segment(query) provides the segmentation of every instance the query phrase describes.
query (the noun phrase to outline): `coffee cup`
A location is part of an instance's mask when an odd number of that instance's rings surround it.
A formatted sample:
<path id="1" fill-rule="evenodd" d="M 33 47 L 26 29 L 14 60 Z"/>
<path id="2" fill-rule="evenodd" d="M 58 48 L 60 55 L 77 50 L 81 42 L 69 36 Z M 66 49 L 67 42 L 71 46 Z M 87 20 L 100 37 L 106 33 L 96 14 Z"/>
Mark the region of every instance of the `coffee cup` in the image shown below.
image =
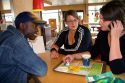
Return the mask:
<path id="1" fill-rule="evenodd" d="M 85 67 L 90 67 L 90 59 L 91 55 L 87 54 L 83 54 L 85 55 L 82 55 L 82 60 L 84 68 Z"/>

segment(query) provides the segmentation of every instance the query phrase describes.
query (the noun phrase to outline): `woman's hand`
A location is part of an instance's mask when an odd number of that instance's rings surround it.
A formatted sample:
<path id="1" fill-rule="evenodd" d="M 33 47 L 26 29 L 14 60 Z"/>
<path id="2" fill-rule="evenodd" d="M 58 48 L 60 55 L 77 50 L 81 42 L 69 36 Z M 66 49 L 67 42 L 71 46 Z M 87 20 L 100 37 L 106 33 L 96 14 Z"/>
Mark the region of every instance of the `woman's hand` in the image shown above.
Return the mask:
<path id="1" fill-rule="evenodd" d="M 57 45 L 53 44 L 51 47 L 50 54 L 51 58 L 58 58 L 59 56 L 59 52 L 58 54 L 59 47 Z"/>
<path id="2" fill-rule="evenodd" d="M 59 57 L 59 53 L 55 50 L 53 50 L 53 52 L 52 50 L 50 54 L 51 58 L 58 58 Z"/>
<path id="3" fill-rule="evenodd" d="M 111 38 L 118 38 L 119 39 L 122 35 L 123 29 L 124 29 L 122 24 L 121 21 L 117 20 L 115 21 L 113 21 L 114 26 L 114 28 L 112 24 L 111 27 Z"/>
<path id="4" fill-rule="evenodd" d="M 63 62 L 66 63 L 68 62 L 69 63 L 73 61 L 75 57 L 74 56 L 69 54 L 70 55 L 68 55 L 63 58 Z"/>
<path id="5" fill-rule="evenodd" d="M 122 56 L 120 48 L 120 37 L 124 34 L 125 34 L 123 26 L 121 22 L 121 21 L 116 20 L 118 21 L 112 23 L 114 23 L 114 28 L 112 25 L 111 28 L 111 43 L 110 47 L 109 60 L 111 61 L 117 59 L 122 59 Z"/>

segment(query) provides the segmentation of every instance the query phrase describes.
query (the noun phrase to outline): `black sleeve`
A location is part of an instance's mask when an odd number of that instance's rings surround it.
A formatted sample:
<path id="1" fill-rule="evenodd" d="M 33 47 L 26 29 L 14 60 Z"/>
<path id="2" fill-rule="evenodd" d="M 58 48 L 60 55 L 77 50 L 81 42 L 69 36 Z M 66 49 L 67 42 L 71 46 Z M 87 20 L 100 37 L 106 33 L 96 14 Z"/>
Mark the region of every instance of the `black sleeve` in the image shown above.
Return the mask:
<path id="1" fill-rule="evenodd" d="M 120 47 L 121 53 L 123 58 L 121 59 L 117 59 L 109 62 L 110 67 L 113 73 L 116 74 L 125 73 L 125 36 L 124 36 L 120 38 Z"/>
<path id="2" fill-rule="evenodd" d="M 125 63 L 124 59 L 115 59 L 117 60 L 110 61 L 110 65 L 109 63 L 111 71 L 115 74 L 118 74 L 125 73 Z"/>
<path id="3" fill-rule="evenodd" d="M 55 40 L 54 44 L 55 44 L 59 47 L 60 47 L 64 44 L 66 35 L 66 32 L 65 31 L 61 31 L 58 35 L 56 39 Z"/>
<path id="4" fill-rule="evenodd" d="M 99 46 L 100 40 L 101 32 L 99 32 L 96 39 L 95 38 L 95 42 L 93 46 L 92 45 L 91 54 L 91 58 L 94 59 L 99 55 Z"/>

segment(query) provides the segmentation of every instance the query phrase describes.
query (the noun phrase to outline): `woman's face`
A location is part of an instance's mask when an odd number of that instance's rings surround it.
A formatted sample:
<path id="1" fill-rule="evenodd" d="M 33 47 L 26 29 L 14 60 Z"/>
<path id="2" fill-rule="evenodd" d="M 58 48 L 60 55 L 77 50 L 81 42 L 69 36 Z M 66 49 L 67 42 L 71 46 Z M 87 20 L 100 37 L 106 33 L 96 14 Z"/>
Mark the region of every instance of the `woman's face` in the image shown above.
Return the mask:
<path id="1" fill-rule="evenodd" d="M 68 15 L 65 23 L 69 26 L 67 27 L 71 30 L 76 30 L 78 26 L 78 19 L 72 16 L 72 15 L 69 15 L 69 17 Z"/>
<path id="2" fill-rule="evenodd" d="M 99 23 L 101 27 L 100 29 L 103 31 L 110 31 L 109 27 L 108 26 L 111 22 L 112 21 L 108 21 L 104 20 L 103 16 L 100 14 L 100 19 Z"/>

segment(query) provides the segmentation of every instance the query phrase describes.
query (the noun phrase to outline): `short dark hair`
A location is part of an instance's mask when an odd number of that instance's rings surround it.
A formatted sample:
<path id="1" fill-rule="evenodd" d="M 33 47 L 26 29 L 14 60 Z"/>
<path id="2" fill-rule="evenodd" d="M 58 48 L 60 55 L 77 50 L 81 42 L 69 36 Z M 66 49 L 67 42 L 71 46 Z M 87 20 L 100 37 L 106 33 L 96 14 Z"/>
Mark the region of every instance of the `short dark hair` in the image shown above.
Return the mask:
<path id="1" fill-rule="evenodd" d="M 64 16 L 64 20 L 66 21 L 67 20 L 67 16 L 71 15 L 76 18 L 79 19 L 77 12 L 74 10 L 70 10 L 66 11 L 66 12 Z"/>
<path id="2" fill-rule="evenodd" d="M 25 23 L 30 21 L 34 23 L 42 23 L 43 21 L 34 14 L 28 11 L 24 11 L 24 12 L 19 13 L 15 19 L 15 25 L 18 30 L 19 28 L 20 23 Z"/>
<path id="3" fill-rule="evenodd" d="M 109 2 L 103 6 L 102 7 L 100 10 L 100 14 L 103 16 L 104 20 L 115 21 L 116 20 L 120 20 L 122 23 L 125 29 L 125 5 L 124 1 L 116 0 L 114 0 Z"/>

